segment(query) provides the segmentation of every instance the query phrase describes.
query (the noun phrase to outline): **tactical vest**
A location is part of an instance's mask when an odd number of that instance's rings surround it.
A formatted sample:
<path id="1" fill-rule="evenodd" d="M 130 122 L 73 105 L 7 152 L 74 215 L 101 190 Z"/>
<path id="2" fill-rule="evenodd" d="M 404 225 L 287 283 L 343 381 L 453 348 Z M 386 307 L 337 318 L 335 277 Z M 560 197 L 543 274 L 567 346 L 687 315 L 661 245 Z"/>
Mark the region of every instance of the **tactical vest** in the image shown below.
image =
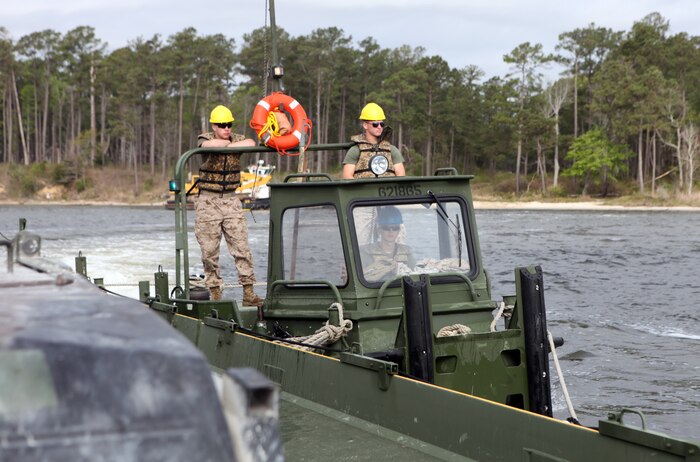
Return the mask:
<path id="1" fill-rule="evenodd" d="M 240 154 L 235 154 L 229 153 L 225 154 L 213 153 L 204 154 L 204 161 L 199 170 L 199 174 L 198 187 L 203 190 L 218 192 L 229 191 L 235 191 L 240 185 Z M 201 146 L 204 141 L 214 139 L 213 133 L 206 133 L 198 136 L 198 146 Z M 234 142 L 245 140 L 245 136 L 238 134 L 231 134 L 231 141 Z"/>
<path id="2" fill-rule="evenodd" d="M 368 255 L 372 257 L 373 261 L 389 260 L 395 262 L 400 262 L 409 265 L 411 264 L 412 254 L 411 247 L 407 245 L 397 243 L 393 254 L 387 254 L 381 247 L 379 243 L 374 243 L 361 248 Z"/>
<path id="3" fill-rule="evenodd" d="M 377 144 L 372 144 L 366 140 L 364 135 L 351 136 L 351 140 L 355 142 L 359 148 L 360 152 L 359 158 L 355 166 L 354 178 L 375 178 L 376 176 L 369 168 L 369 161 L 376 155 L 382 155 L 388 160 L 388 170 L 380 177 L 389 176 L 395 176 L 394 166 L 391 153 L 391 145 L 388 141 L 384 140 Z"/>
<path id="4" fill-rule="evenodd" d="M 386 254 L 381 248 L 380 243 L 376 243 L 361 247 L 361 254 L 364 277 L 369 281 L 376 281 L 386 279 L 397 274 L 397 269 L 399 262 L 411 268 L 415 265 L 415 261 L 412 255 L 411 249 L 408 245 L 397 244 L 393 254 Z"/>

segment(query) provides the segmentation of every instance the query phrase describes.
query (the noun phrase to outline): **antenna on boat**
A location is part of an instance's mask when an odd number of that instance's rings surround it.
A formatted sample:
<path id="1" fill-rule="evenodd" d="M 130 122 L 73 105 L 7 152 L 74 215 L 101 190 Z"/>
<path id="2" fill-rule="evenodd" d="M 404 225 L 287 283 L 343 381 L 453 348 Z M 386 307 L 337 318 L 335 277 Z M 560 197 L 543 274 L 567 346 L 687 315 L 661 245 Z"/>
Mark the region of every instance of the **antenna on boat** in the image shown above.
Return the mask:
<path id="1" fill-rule="evenodd" d="M 272 80 L 272 92 L 284 92 L 284 88 L 282 82 L 284 75 L 284 69 L 279 60 L 278 47 L 278 40 L 276 27 L 275 10 L 274 0 L 269 0 L 269 13 L 270 25 L 271 47 L 271 62 L 269 70 L 269 76 Z M 305 152 L 310 136 L 310 120 L 308 127 L 309 131 L 303 129 L 299 141 L 298 168 L 297 166 L 298 173 L 305 173 L 307 165 Z M 267 83 L 267 79 L 264 81 Z"/>
<path id="2" fill-rule="evenodd" d="M 279 58 L 277 44 L 277 37 L 275 15 L 275 11 L 274 0 L 269 0 L 270 34 L 271 32 L 271 63 L 269 71 L 269 75 L 272 79 L 272 91 L 284 91 L 282 80 L 284 73 L 283 67 L 279 61 Z"/>

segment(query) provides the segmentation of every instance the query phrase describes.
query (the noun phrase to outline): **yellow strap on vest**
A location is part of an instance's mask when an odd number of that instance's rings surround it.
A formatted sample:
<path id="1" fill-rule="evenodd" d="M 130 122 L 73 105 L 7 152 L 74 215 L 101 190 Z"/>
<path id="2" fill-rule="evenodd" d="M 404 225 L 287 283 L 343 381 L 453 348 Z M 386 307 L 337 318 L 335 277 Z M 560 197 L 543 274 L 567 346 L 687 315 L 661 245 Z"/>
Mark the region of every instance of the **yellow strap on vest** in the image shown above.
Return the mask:
<path id="1" fill-rule="evenodd" d="M 272 136 L 278 136 L 282 135 L 279 132 L 280 128 L 278 124 L 277 120 L 274 114 L 274 111 L 270 111 L 268 114 L 267 122 L 257 134 L 259 139 L 261 139 L 265 133 L 269 131 Z"/>

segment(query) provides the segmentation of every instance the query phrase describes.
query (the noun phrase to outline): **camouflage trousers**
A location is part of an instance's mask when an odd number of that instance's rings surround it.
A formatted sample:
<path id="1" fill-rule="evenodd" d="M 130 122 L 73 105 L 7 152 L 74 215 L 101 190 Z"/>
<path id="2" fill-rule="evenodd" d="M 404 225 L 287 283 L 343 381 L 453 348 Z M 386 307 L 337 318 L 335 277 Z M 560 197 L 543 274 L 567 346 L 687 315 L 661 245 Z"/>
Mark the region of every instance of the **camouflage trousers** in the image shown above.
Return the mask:
<path id="1" fill-rule="evenodd" d="M 219 258 L 222 233 L 229 251 L 234 259 L 241 285 L 255 284 L 255 280 L 252 256 L 249 245 L 247 224 L 240 199 L 232 193 L 221 194 L 201 190 L 195 208 L 195 235 L 200 246 L 205 276 L 205 283 L 208 288 L 220 287 L 224 284 L 220 272 Z"/>

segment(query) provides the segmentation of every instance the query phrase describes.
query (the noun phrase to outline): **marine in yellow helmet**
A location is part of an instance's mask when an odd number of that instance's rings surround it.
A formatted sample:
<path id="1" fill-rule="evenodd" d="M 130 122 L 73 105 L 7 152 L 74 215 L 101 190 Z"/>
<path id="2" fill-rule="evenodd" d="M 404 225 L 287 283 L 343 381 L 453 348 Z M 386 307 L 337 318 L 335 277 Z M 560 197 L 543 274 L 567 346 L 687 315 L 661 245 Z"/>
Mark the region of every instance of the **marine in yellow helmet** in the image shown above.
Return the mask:
<path id="1" fill-rule="evenodd" d="M 253 292 L 255 279 L 253 262 L 248 240 L 248 229 L 241 202 L 234 192 L 240 184 L 240 154 L 228 153 L 204 153 L 202 157 L 202 164 L 198 183 L 199 195 L 195 208 L 195 234 L 200 246 L 205 276 L 205 282 L 213 300 L 221 300 L 223 291 L 223 280 L 220 273 L 219 256 L 222 234 L 225 239 L 230 253 L 234 258 L 240 282 L 243 287 L 243 306 L 261 306 L 264 301 Z M 210 114 L 211 132 L 201 134 L 198 138 L 198 148 L 219 148 L 241 146 L 256 146 L 255 141 L 238 134 L 232 134 L 233 116 L 230 110 L 224 106 L 220 105 L 214 108 Z"/>
<path id="2" fill-rule="evenodd" d="M 359 178 L 374 178 L 382 176 L 405 176 L 404 160 L 398 148 L 390 144 L 389 140 L 392 131 L 385 123 L 386 118 L 383 110 L 378 104 L 370 102 L 362 110 L 359 118 L 362 124 L 363 133 L 351 138 L 356 144 L 348 150 L 343 161 L 343 167 L 342 178 L 346 179 Z"/>

